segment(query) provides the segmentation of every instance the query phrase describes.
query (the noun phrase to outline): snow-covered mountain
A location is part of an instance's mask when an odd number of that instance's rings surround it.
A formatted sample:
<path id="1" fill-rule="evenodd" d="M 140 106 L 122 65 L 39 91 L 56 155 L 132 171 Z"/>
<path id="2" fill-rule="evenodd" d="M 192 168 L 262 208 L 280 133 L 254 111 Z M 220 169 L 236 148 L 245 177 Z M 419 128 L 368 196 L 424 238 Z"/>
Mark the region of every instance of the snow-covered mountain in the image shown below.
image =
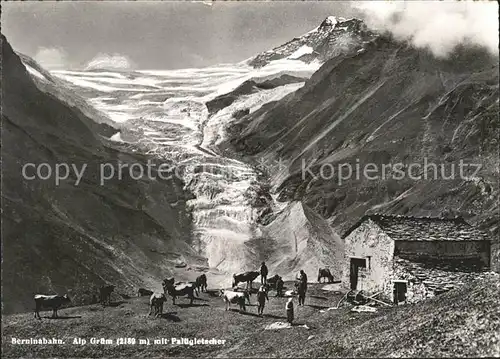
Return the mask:
<path id="1" fill-rule="evenodd" d="M 232 120 L 235 112 L 243 110 L 253 112 L 265 103 L 277 100 L 303 86 L 304 82 L 318 67 L 318 63 L 309 64 L 299 60 L 284 59 L 259 69 L 243 64 L 225 64 L 200 69 L 129 71 L 94 70 L 90 71 L 53 71 L 53 75 L 73 91 L 84 97 L 90 104 L 113 120 L 118 131 L 110 139 L 116 147 L 135 147 L 141 153 L 156 161 L 174 163 L 176 176 L 184 182 L 184 191 L 192 197 L 187 203 L 192 216 L 191 246 L 196 253 L 206 259 L 210 270 L 209 279 L 212 284 L 228 285 L 232 274 L 239 271 L 257 269 L 260 260 L 270 254 L 266 248 L 261 247 L 259 239 L 264 235 L 257 222 L 263 209 L 268 208 L 260 204 L 265 196 L 260 172 L 252 165 L 224 155 L 216 145 L 225 139 L 225 129 Z M 256 79 L 260 82 L 256 89 L 236 98 L 215 114 L 210 115 L 206 104 L 220 96 Z M 315 257 L 308 250 L 308 258 Z M 186 269 L 192 265 L 188 261 Z M 192 273 L 185 273 L 188 278 Z"/>
<path id="2" fill-rule="evenodd" d="M 321 63 L 337 55 L 347 51 L 358 50 L 362 50 L 366 43 L 374 39 L 377 35 L 368 29 L 366 25 L 359 19 L 346 19 L 339 17 L 329 16 L 316 28 L 307 33 L 288 42 L 258 55 L 248 60 L 248 64 L 256 68 L 265 66 L 274 61 L 284 59 L 300 60 L 309 63 L 315 61 Z"/>
<path id="3" fill-rule="evenodd" d="M 2 82 L 4 120 L 2 139 L 5 143 L 3 187 L 4 213 L 4 246 L 10 274 L 4 287 L 16 295 L 26 295 L 27 286 L 41 291 L 74 286 L 82 298 L 83 289 L 93 283 L 115 282 L 125 294 L 141 284 L 157 289 L 164 274 L 190 280 L 201 271 L 206 271 L 211 285 L 229 285 L 232 273 L 255 269 L 262 260 L 268 261 L 271 274 L 278 273 L 289 279 L 301 268 L 310 275 L 325 265 L 335 270 L 343 256 L 340 233 L 368 211 L 418 215 L 439 215 L 449 210 L 464 214 L 498 234 L 498 128 L 498 64 L 480 52 L 463 50 L 450 60 L 438 60 L 430 54 L 369 31 L 361 20 L 328 17 L 315 29 L 287 43 L 238 64 L 225 64 L 199 69 L 133 71 L 121 70 L 46 71 L 28 57 L 18 56 L 5 44 Z M 483 165 L 483 171 L 472 181 L 346 181 L 340 186 L 334 181 L 303 179 L 300 172 L 301 160 L 338 163 L 360 160 L 379 163 L 419 161 L 424 157 L 448 161 L 465 158 Z M 81 186 L 48 186 L 41 182 L 24 185 L 18 170 L 20 161 L 73 161 L 94 163 L 120 160 L 127 163 L 152 161 L 175 166 L 174 179 L 167 181 L 116 179 L 101 187 L 93 177 Z M 26 273 L 18 257 L 30 259 L 38 270 Z M 9 304 L 9 310 L 21 310 L 31 297 Z M 60 258 L 66 259 L 66 275 L 56 274 Z"/>

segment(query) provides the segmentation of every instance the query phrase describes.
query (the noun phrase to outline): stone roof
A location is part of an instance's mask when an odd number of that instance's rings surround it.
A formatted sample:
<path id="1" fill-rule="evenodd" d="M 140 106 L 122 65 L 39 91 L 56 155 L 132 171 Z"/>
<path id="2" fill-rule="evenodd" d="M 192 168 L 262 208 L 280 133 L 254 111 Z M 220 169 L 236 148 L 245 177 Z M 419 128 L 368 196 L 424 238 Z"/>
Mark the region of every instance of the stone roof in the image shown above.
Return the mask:
<path id="1" fill-rule="evenodd" d="M 396 216 L 390 215 L 371 214 L 363 217 L 342 236 L 342 239 L 346 237 L 364 222 L 369 219 L 376 223 L 386 234 L 394 240 L 409 241 L 472 241 L 491 240 L 490 234 L 470 225 L 462 217 L 450 218 L 422 217 Z"/>

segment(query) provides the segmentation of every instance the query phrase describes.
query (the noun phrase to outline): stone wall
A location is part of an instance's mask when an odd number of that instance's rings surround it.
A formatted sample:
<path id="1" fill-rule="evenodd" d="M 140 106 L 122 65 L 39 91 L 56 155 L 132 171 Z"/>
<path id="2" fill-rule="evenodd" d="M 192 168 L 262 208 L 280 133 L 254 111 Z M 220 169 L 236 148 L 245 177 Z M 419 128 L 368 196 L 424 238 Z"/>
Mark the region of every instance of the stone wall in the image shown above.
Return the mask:
<path id="1" fill-rule="evenodd" d="M 449 240 L 445 241 L 411 241 L 395 241 L 395 255 L 404 258 L 412 260 L 419 259 L 448 259 L 452 260 L 461 259 L 476 259 L 481 262 L 483 266 L 490 267 L 490 241 L 453 241 Z"/>
<path id="2" fill-rule="evenodd" d="M 445 260 L 440 264 L 435 262 L 429 263 L 419 263 L 407 260 L 399 257 L 395 257 L 393 271 L 395 279 L 408 281 L 407 290 L 407 303 L 415 303 L 420 301 L 448 291 L 464 284 L 483 277 L 490 274 L 492 272 L 480 272 L 460 271 L 459 268 L 451 269 Z M 390 294 L 391 299 L 392 297 L 392 289 Z"/>
<path id="3" fill-rule="evenodd" d="M 491 270 L 500 273 L 500 242 L 497 238 L 492 242 L 491 247 L 491 251 L 490 266 Z"/>
<path id="4" fill-rule="evenodd" d="M 357 289 L 369 292 L 382 291 L 386 292 L 390 290 L 392 292 L 391 282 L 393 273 L 393 264 L 394 242 L 371 220 L 367 220 L 352 232 L 345 238 L 345 255 L 342 276 L 342 283 L 346 288 L 350 288 L 350 257 L 354 257 L 367 258 L 367 267 L 364 271 L 361 267 L 359 272 Z"/>

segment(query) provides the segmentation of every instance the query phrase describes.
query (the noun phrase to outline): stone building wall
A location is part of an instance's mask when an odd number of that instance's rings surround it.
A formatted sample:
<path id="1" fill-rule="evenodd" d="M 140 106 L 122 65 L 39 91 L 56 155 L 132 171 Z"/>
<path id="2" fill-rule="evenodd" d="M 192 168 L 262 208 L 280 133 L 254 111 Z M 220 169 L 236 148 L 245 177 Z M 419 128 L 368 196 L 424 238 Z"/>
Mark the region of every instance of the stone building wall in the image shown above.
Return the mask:
<path id="1" fill-rule="evenodd" d="M 419 263 L 398 257 L 394 257 L 394 261 L 393 274 L 395 279 L 408 281 L 407 290 L 407 303 L 415 303 L 420 301 L 448 291 L 464 284 L 491 274 L 491 272 L 468 272 L 456 270 L 453 271 L 449 270 L 446 261 L 443 261 L 442 266 L 433 262 L 432 264 L 424 263 Z"/>
<path id="2" fill-rule="evenodd" d="M 452 260 L 459 259 L 476 259 L 481 262 L 483 266 L 490 267 L 490 241 L 451 241 L 428 241 L 424 240 L 408 241 L 398 241 L 395 242 L 395 255 L 412 260 L 425 259 L 448 259 Z"/>
<path id="3" fill-rule="evenodd" d="M 346 288 L 350 288 L 350 257 L 354 257 L 367 258 L 367 268 L 364 270 L 360 268 L 359 272 L 357 289 L 369 292 L 383 291 L 392 293 L 393 260 L 394 246 L 394 241 L 387 236 L 373 220 L 367 220 L 352 232 L 345 238 L 345 255 L 343 268 L 342 283 Z"/>

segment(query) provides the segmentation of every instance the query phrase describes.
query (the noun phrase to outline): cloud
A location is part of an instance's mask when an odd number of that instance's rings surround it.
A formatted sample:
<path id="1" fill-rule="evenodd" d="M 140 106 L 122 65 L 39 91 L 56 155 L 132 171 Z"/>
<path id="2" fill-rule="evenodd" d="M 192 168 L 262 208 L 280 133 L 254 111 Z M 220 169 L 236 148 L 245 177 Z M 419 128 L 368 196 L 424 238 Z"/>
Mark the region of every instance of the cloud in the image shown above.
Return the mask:
<path id="1" fill-rule="evenodd" d="M 364 1 L 353 5 L 355 9 L 362 12 L 364 21 L 370 27 L 391 32 L 398 40 L 405 40 L 409 41 L 418 48 L 427 48 L 439 57 L 446 57 L 458 44 L 475 44 L 486 48 L 493 54 L 498 55 L 499 38 L 498 33 L 498 3 L 494 1 L 394 1 Z"/>
<path id="2" fill-rule="evenodd" d="M 106 54 L 100 53 L 91 60 L 86 66 L 85 70 L 102 69 L 106 69 L 127 70 L 131 69 L 135 66 L 131 60 L 127 57 L 123 55 L 117 54 Z"/>
<path id="3" fill-rule="evenodd" d="M 67 68 L 68 64 L 67 59 L 67 55 L 63 49 L 57 48 L 48 48 L 42 47 L 37 50 L 37 52 L 34 57 L 34 60 L 42 66 L 42 67 L 50 70 L 55 69 L 63 69 Z"/>

